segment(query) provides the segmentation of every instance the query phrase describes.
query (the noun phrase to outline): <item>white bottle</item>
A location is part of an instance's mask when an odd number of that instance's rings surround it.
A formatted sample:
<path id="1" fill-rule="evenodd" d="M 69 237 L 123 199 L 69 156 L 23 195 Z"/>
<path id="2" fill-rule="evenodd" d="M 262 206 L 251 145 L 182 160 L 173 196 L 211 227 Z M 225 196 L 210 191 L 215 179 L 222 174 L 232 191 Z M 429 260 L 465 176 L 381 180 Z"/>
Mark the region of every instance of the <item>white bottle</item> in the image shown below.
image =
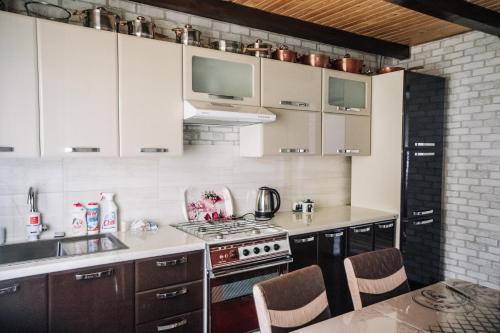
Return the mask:
<path id="1" fill-rule="evenodd" d="M 87 211 L 85 207 L 80 203 L 75 203 L 73 204 L 72 215 L 72 234 L 76 236 L 87 235 L 87 224 L 86 217 Z"/>
<path id="2" fill-rule="evenodd" d="M 118 226 L 117 218 L 118 214 L 118 209 L 116 205 L 113 200 L 114 193 L 101 193 L 101 197 L 100 206 L 101 210 L 100 213 L 100 227 L 101 233 L 113 232 L 117 232 Z"/>

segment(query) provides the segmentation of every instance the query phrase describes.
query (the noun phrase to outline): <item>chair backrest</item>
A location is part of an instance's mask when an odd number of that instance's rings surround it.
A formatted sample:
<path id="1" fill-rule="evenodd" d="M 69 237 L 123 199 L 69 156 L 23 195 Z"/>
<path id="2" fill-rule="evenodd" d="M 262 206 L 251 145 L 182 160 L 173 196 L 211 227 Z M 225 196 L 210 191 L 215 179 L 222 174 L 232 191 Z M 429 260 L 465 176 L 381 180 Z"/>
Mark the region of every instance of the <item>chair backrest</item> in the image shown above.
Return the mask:
<path id="1" fill-rule="evenodd" d="M 331 316 L 321 269 L 316 264 L 257 284 L 253 288 L 253 292 L 259 323 L 261 333 L 280 333 L 289 332 L 314 323 L 330 318 Z"/>
<path id="2" fill-rule="evenodd" d="M 346 258 L 344 263 L 349 287 L 355 311 L 367 306 L 408 292 L 410 289 L 401 254 L 399 250 L 395 248 L 386 249 L 365 253 Z"/>

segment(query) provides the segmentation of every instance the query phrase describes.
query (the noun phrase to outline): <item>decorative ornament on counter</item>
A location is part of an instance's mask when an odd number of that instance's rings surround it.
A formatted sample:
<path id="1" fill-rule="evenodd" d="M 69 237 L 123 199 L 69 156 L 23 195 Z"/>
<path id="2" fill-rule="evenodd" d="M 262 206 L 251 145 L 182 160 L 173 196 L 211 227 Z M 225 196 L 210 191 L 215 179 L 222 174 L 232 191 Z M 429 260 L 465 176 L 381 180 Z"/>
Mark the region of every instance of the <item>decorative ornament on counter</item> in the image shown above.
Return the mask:
<path id="1" fill-rule="evenodd" d="M 158 225 L 155 223 L 151 221 L 147 221 L 146 219 L 140 219 L 132 222 L 130 228 L 131 231 L 136 232 L 140 231 L 141 232 L 150 231 L 154 231 L 158 230 Z"/>
<path id="2" fill-rule="evenodd" d="M 183 210 L 186 221 L 210 221 L 230 219 L 233 217 L 233 205 L 231 195 L 228 189 L 224 186 L 218 185 L 209 189 L 205 189 L 194 187 L 187 188 L 184 192 L 184 203 Z"/>

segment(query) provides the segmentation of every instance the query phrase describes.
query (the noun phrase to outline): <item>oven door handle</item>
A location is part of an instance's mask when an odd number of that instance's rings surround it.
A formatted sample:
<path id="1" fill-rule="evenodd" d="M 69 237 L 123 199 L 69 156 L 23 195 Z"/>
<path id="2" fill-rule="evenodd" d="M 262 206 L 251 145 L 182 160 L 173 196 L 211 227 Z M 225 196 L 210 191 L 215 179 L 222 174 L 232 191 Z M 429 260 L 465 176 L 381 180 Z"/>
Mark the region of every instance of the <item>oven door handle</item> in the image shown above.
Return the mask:
<path id="1" fill-rule="evenodd" d="M 228 276 L 252 271 L 281 265 L 288 264 L 294 261 L 292 257 L 286 257 L 288 258 L 282 260 L 270 262 L 265 264 L 259 264 L 248 267 L 237 269 L 226 269 L 218 272 L 210 271 L 210 278 L 216 278 Z"/>

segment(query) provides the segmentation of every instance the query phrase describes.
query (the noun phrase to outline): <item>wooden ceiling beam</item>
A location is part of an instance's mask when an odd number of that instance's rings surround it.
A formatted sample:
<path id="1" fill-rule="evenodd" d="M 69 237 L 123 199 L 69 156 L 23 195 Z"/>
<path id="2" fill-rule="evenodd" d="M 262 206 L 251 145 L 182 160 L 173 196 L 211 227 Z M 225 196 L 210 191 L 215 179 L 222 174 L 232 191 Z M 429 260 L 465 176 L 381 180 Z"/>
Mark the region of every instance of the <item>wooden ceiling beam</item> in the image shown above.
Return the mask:
<path id="1" fill-rule="evenodd" d="M 500 13 L 472 3 L 462 0 L 384 0 L 392 3 L 425 14 L 476 30 L 488 33 L 493 35 L 500 36 Z"/>
<path id="2" fill-rule="evenodd" d="M 361 35 L 338 29 L 300 20 L 286 16 L 276 14 L 226 1 L 216 0 L 137 0 L 137 2 L 150 5 L 231 23 L 281 34 L 357 50 L 401 59 L 409 58 L 410 54 L 409 46 Z"/>

